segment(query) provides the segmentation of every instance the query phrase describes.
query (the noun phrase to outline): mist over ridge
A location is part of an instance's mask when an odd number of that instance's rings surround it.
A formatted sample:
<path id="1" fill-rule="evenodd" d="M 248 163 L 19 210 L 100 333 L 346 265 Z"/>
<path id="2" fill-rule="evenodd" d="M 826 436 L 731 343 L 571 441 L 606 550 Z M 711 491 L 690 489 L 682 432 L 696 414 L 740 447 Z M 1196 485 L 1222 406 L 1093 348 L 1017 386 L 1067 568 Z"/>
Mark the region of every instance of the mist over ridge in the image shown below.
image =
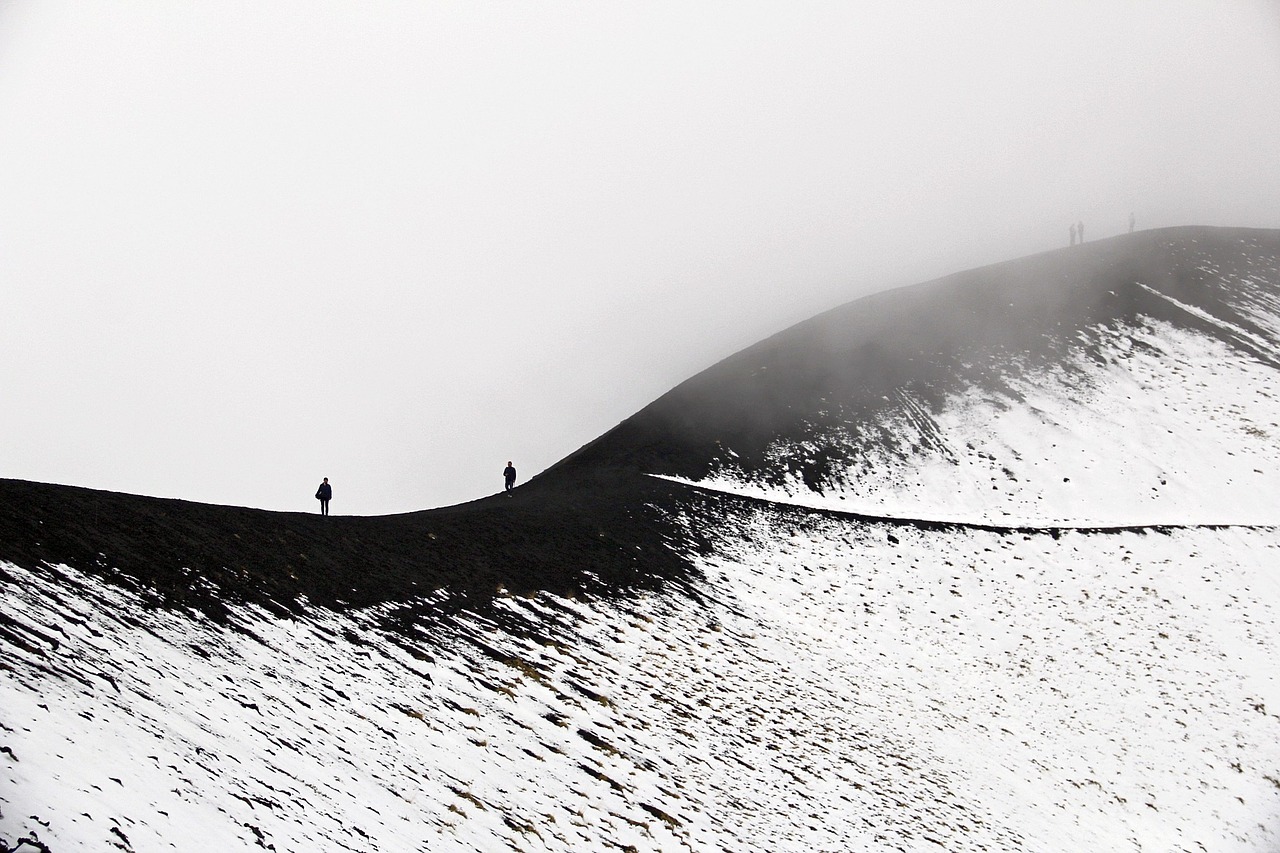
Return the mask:
<path id="1" fill-rule="evenodd" d="M 776 485 L 788 482 L 804 491 L 857 490 L 857 481 L 874 474 L 864 460 L 888 455 L 901 475 L 934 450 L 947 457 L 964 450 L 957 432 L 946 448 L 946 429 L 933 419 L 982 399 L 999 409 L 1026 406 L 1032 380 L 1046 394 L 1054 384 L 1082 407 L 1136 406 L 1132 392 L 1119 402 L 1084 398 L 1139 352 L 1160 354 L 1158 339 L 1167 332 L 1210 340 L 1269 374 L 1277 364 L 1274 323 L 1277 232 L 1269 230 L 1188 227 L 1137 232 L 954 274 L 935 281 L 873 294 L 815 316 L 729 357 L 688 380 L 580 452 L 596 463 L 633 465 L 648 472 L 698 480 L 731 467 L 745 481 Z M 1235 389 L 1208 388 L 1200 405 L 1212 407 L 1214 394 Z M 1160 371 L 1183 369 L 1172 362 L 1183 355 L 1170 352 Z"/>
<path id="2" fill-rule="evenodd" d="M 543 470 L 723 355 L 852 296 L 1068 244 L 1068 223 L 1086 223 L 1089 241 L 1125 231 L 1131 212 L 1141 229 L 1190 224 L 1273 227 L 1280 180 L 1271 151 L 1280 110 L 1274 3 L 1192 0 L 1162 7 L 1080 0 L 1070 5 L 980 3 L 758 5 L 654 3 L 593 8 L 555 0 L 537 7 L 436 5 L 339 6 L 231 1 L 208 8 L 81 5 L 51 0 L 0 8 L 0 185 L 0 334 L 11 369 L 0 374 L 7 477 L 214 503 L 306 512 L 322 475 L 335 486 L 335 512 L 369 515 L 457 503 L 489 492 L 509 458 L 527 475 Z"/>

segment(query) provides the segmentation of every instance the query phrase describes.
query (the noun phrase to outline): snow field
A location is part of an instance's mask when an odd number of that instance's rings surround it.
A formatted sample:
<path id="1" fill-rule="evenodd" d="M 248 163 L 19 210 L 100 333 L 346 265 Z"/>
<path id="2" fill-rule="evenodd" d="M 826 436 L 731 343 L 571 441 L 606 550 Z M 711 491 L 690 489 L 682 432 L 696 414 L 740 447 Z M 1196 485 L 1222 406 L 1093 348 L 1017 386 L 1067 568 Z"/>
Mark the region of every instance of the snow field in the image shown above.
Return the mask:
<path id="1" fill-rule="evenodd" d="M 1269 850 L 1280 832 L 1280 672 L 1275 530 L 1245 529 L 1048 536 L 875 524 L 719 498 L 716 541 L 695 588 L 613 602 L 503 596 L 492 620 L 473 615 L 416 624 L 406 635 L 386 630 L 399 607 L 282 621 L 250 608 L 237 612 L 238 630 L 189 614 L 143 609 L 137 595 L 62 568 L 31 572 L 5 565 L 4 613 L 50 640 L 2 647 L 10 676 L 1 718 L 1 838 L 34 832 L 54 850 L 132 849 L 634 850 Z M 689 514 L 683 522 L 706 529 L 711 519 Z"/>
<path id="2" fill-rule="evenodd" d="M 1202 530 L 1154 533 L 1034 535 L 890 529 L 900 544 L 882 548 L 878 524 L 851 530 L 847 521 L 809 519 L 778 547 L 778 520 L 763 521 L 758 537 L 720 571 L 739 576 L 743 602 L 770 602 L 768 611 L 747 614 L 780 622 L 774 636 L 788 635 L 796 653 L 859 687 L 847 711 L 851 727 L 905 738 L 954 793 L 991 809 L 1028 850 L 1272 850 L 1280 824 L 1278 676 L 1272 653 L 1280 637 L 1273 618 L 1280 603 L 1274 530 Z M 1009 849 L 1000 844 L 963 849 Z M 945 849 L 961 849 L 952 836 Z"/>

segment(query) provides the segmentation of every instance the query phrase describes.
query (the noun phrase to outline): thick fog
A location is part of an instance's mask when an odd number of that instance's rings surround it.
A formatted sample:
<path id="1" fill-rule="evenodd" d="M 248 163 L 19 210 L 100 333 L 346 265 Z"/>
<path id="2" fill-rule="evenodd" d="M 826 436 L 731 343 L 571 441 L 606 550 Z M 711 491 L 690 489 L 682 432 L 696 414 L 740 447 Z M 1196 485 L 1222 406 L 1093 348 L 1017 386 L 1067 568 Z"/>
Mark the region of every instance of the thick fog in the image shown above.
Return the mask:
<path id="1" fill-rule="evenodd" d="M 1067 244 L 1069 224 L 1083 220 L 1088 241 L 1140 228 L 1185 224 L 1280 226 L 1280 13 L 1273 2 L 835 2 L 257 3 L 0 3 L 0 476 L 274 509 L 316 511 L 315 486 L 330 477 L 334 514 L 397 512 L 468 500 L 501 490 L 507 459 L 526 480 L 711 363 L 783 327 L 868 292 Z"/>

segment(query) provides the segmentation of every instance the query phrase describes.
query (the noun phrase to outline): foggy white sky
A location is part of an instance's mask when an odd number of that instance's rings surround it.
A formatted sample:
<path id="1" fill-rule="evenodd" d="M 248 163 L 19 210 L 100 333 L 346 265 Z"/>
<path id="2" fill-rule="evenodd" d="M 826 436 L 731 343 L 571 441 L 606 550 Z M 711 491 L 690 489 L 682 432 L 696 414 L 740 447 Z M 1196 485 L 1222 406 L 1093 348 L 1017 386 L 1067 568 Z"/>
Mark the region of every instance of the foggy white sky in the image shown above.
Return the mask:
<path id="1" fill-rule="evenodd" d="M 972 2 L 354 2 L 80 3 L 0 1 L 0 475 L 211 502 L 313 512 L 319 478 L 331 477 L 336 515 L 404 511 L 466 500 L 499 490 L 507 458 L 526 480 L 714 361 L 810 315 L 869 292 L 1066 244 L 1068 223 L 1083 218 L 1090 240 L 1122 232 L 1132 209 L 1141 228 L 1181 224 L 1280 226 L 1280 13 L 1275 2 Z"/>

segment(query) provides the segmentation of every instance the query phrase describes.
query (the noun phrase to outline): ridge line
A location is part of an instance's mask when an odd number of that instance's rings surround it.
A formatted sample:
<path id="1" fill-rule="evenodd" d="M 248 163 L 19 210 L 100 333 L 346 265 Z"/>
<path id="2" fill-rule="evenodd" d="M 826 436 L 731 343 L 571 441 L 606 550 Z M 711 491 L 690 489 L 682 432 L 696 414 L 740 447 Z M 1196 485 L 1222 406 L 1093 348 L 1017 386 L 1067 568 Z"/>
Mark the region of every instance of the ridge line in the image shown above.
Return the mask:
<path id="1" fill-rule="evenodd" d="M 1280 524 L 1200 523 L 1157 523 L 1114 525 L 1099 524 L 1005 525 L 988 522 L 930 519 L 871 514 L 833 508 L 817 507 L 718 489 L 659 474 L 645 473 L 650 477 L 709 494 L 732 497 L 751 502 L 782 507 L 862 521 L 912 527 L 929 530 L 967 529 L 1001 533 L 1037 533 L 1050 535 L 1056 538 L 1063 532 L 1075 532 L 1089 534 L 1111 534 L 1125 532 L 1148 532 L 1167 533 L 1177 530 L 1271 530 L 1280 528 Z"/>

